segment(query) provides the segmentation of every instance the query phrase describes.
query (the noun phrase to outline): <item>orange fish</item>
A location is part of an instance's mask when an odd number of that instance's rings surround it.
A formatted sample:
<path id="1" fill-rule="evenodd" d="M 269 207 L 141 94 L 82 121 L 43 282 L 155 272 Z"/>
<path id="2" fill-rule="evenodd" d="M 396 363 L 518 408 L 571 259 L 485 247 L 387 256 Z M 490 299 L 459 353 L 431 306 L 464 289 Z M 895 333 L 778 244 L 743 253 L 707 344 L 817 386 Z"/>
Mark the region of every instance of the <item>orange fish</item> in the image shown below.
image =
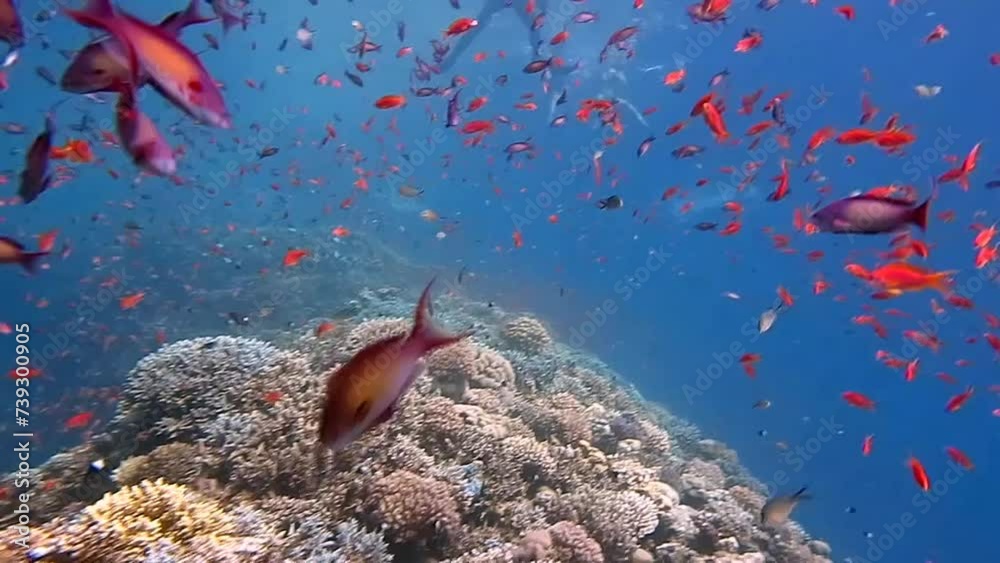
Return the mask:
<path id="1" fill-rule="evenodd" d="M 58 160 L 64 159 L 76 163 L 89 163 L 94 160 L 94 156 L 90 146 L 86 140 L 70 139 L 63 147 L 52 147 L 50 151 L 50 158 Z"/>
<path id="2" fill-rule="evenodd" d="M 467 337 L 469 333 L 449 334 L 437 327 L 431 317 L 430 291 L 433 279 L 425 288 L 416 306 L 413 329 L 409 334 L 390 337 L 368 345 L 330 376 L 327 382 L 326 394 L 319 425 L 319 441 L 333 451 L 341 450 L 371 428 L 389 420 L 398 409 L 404 395 L 425 369 L 422 357 L 433 350 L 456 343 Z"/>
<path id="3" fill-rule="evenodd" d="M 391 109 L 405 106 L 407 101 L 405 96 L 397 94 L 384 95 L 375 101 L 375 107 L 379 109 Z"/>
<path id="4" fill-rule="evenodd" d="M 120 299 L 120 308 L 123 310 L 128 310 L 136 307 L 139 303 L 143 301 L 145 294 L 144 292 L 139 292 L 134 294 L 125 296 Z"/>
<path id="5" fill-rule="evenodd" d="M 326 321 L 319 324 L 316 328 L 314 333 L 316 337 L 322 336 L 324 334 L 333 330 L 334 330 L 335 326 L 334 324 L 328 321 Z"/>
<path id="6" fill-rule="evenodd" d="M 881 290 L 873 296 L 882 299 L 899 296 L 905 292 L 929 289 L 934 289 L 946 295 L 951 292 L 951 278 L 955 271 L 934 272 L 906 262 L 894 262 L 870 271 L 870 282 Z"/>
<path id="7" fill-rule="evenodd" d="M 283 260 L 283 265 L 286 267 L 295 267 L 300 263 L 302 259 L 310 255 L 309 250 L 299 249 L 289 249 L 286 254 Z"/>

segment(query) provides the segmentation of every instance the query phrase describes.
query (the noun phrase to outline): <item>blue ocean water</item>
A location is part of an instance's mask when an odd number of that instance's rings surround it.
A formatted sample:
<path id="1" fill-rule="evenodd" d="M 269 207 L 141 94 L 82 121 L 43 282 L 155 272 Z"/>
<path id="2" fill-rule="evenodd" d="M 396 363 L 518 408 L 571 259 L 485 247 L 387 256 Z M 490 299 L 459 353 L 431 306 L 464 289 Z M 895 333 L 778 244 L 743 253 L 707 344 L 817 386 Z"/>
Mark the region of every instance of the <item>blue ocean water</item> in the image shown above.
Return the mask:
<path id="1" fill-rule="evenodd" d="M 989 533 L 997 484 L 997 397 L 986 390 L 997 376 L 997 354 L 984 340 L 986 312 L 1000 314 L 996 263 L 975 269 L 972 225 L 996 222 L 1000 192 L 985 185 L 997 176 L 991 134 L 1000 123 L 993 108 L 1000 70 L 988 58 L 1000 49 L 982 22 L 995 20 L 997 7 L 927 1 L 858 3 L 856 19 L 846 22 L 827 1 L 815 6 L 787 0 L 768 12 L 749 2 L 733 2 L 726 25 L 693 24 L 680 3 L 649 2 L 639 11 L 626 2 L 550 3 L 543 39 L 561 30 L 559 10 L 597 12 L 593 24 L 566 24 L 572 35 L 564 45 L 542 49 L 582 67 L 544 92 L 541 77 L 520 70 L 535 57 L 514 5 L 479 23 L 483 30 L 451 70 L 417 86 L 447 86 L 456 73 L 468 80 L 460 102 L 487 95 L 487 105 L 462 121 L 510 116 L 481 146 L 463 146 L 464 135 L 444 126 L 446 97 L 409 95 L 415 53 L 431 61 L 430 45 L 456 17 L 477 15 L 481 3 L 330 2 L 249 6 L 267 12 L 266 22 L 222 34 L 217 23 L 191 28 L 183 35 L 221 84 L 236 121 L 232 132 L 200 127 L 155 95 L 141 106 L 184 152 L 179 173 L 184 185 L 138 175 L 121 151 L 101 144 L 93 129 L 113 130 L 113 98 L 97 102 L 61 92 L 35 73 L 42 66 L 58 77 L 67 60 L 59 53 L 87 42 L 89 32 L 60 15 L 39 23 L 8 75 L 10 88 L 0 96 L 4 120 L 25 125 L 25 134 L 0 136 L 7 160 L 2 198 L 13 198 L 24 151 L 54 105 L 59 147 L 70 138 L 89 138 L 101 162 L 71 166 L 73 177 L 29 205 L 0 208 L 0 233 L 34 247 L 36 235 L 54 229 L 73 250 L 31 278 L 5 265 L 0 323 L 29 323 L 42 344 L 52 342 L 34 418 L 47 454 L 84 439 L 62 425 L 82 409 L 107 419 L 114 405 L 82 390 L 119 385 L 130 365 L 157 345 L 158 330 L 168 339 L 238 330 L 227 313 L 250 314 L 256 325 L 274 330 L 305 321 L 334 298 L 303 282 L 293 302 L 262 304 L 247 295 L 300 274 L 280 267 L 287 248 L 307 248 L 322 255 L 310 272 L 332 282 L 351 273 L 331 254 L 352 252 L 350 244 L 331 242 L 330 229 L 341 225 L 451 279 L 465 266 L 468 295 L 544 317 L 558 337 L 597 353 L 649 397 L 733 447 L 756 476 L 783 494 L 807 484 L 815 497 L 795 513 L 808 531 L 831 542 L 836 559 L 895 561 L 994 561 L 1000 553 Z M 892 235 L 857 237 L 796 232 L 792 210 L 880 185 L 907 184 L 927 198 L 934 180 L 981 141 L 984 149 L 967 193 L 953 183 L 941 185 L 926 236 L 932 270 L 957 270 L 956 286 L 976 304 L 973 310 L 955 308 L 930 291 L 874 302 L 867 286 L 842 270 L 848 261 L 874 268 Z M 798 166 L 809 135 L 828 125 L 841 131 L 858 126 L 863 91 L 880 109 L 873 127 L 897 113 L 918 139 L 893 156 L 873 146 L 823 145 L 816 165 Z M 664 135 L 709 89 L 709 79 L 725 69 L 729 73 L 714 91 L 725 100 L 728 127 L 740 144 L 717 144 L 699 117 L 673 136 Z M 745 129 L 771 117 L 760 106 L 786 90 L 785 117 L 796 129 L 789 148 L 749 149 Z M 581 99 L 616 97 L 624 131 L 610 146 L 606 128 L 574 118 Z M 345 50 L 360 39 L 350 20 L 364 23 L 370 40 L 382 45 L 359 89 L 343 76 L 358 60 Z M 724 201 L 743 203 L 742 231 L 732 237 L 693 228 L 700 221 L 729 223 Z M 614 50 L 603 64 L 598 55 L 615 29 L 638 25 L 632 58 Z M 756 334 L 756 316 L 777 304 L 778 285 L 797 298 L 765 335 Z M 914 383 L 874 358 L 879 349 L 921 364 Z M 791 194 L 781 202 L 766 201 L 782 159 L 789 159 Z M 756 181 L 739 193 L 727 168 L 749 161 L 760 162 Z M 182 3 L 124 2 L 138 16 L 155 21 Z M 937 353 L 910 345 L 901 332 L 913 328 L 937 335 L 944 344 Z M 920 493 L 905 462 L 911 454 L 925 463 L 932 491 Z M 840 397 L 846 390 L 861 391 L 879 402 L 875 413 L 851 408 Z M 406 108 L 385 112 L 373 108 L 374 98 L 393 93 L 409 94 Z M 943 449 L 958 446 L 977 464 L 973 472 L 957 472 Z M 763 33 L 763 45 L 748 54 L 732 50 L 749 27 Z M 947 415 L 943 405 L 970 384 L 977 392 L 963 410 Z M 885 340 L 851 318 L 874 312 L 889 331 Z M 303 50 L 293 36 L 305 17 L 316 36 L 313 51 Z M 735 359 L 746 352 L 761 354 L 756 378 L 748 378 Z M 505 145 L 527 138 L 538 150 L 506 161 Z M 748 117 L 737 113 L 741 98 L 762 87 L 765 93 Z M 682 93 L 663 85 L 664 74 L 682 68 L 688 71 Z M 681 144 L 703 145 L 706 152 L 685 161 L 669 156 Z M 397 24 L 403 22 L 414 54 L 397 58 Z M 249 143 L 281 149 L 265 161 L 238 147 Z M 119 297 L 144 291 L 140 307 L 122 312 Z M 917 84 L 942 85 L 940 95 L 924 99 L 913 91 Z M 405 183 L 425 190 L 418 200 L 400 198 L 396 190 Z M 600 211 L 595 202 L 616 193 L 624 208 Z M 791 254 L 779 251 L 767 229 L 790 237 Z M 591 169 L 595 146 L 603 149 L 601 184 Z M 24 19 L 53 6 L 22 1 Z M 940 23 L 951 33 L 929 45 L 924 38 Z M 550 113 L 550 102 L 565 84 L 569 101 Z M 657 137 L 650 152 L 638 159 L 635 148 L 648 136 Z M 818 274 L 832 285 L 823 295 L 812 295 Z M 70 130 L 86 114 L 97 120 L 87 131 Z M 314 83 L 322 72 L 344 84 L 338 88 Z M 873 455 L 862 457 L 861 442 L 874 433 Z M 337 137 L 320 148 L 327 123 L 337 128 Z M 514 109 L 531 92 L 537 111 Z M 204 32 L 220 37 L 221 50 L 209 49 Z M 352 187 L 360 174 L 369 174 L 367 192 Z M 663 201 L 669 186 L 681 186 L 683 196 Z M 393 280 L 384 283 L 420 287 L 422 279 Z M 442 217 L 432 224 L 419 216 L 427 208 Z M 561 129 L 549 125 L 558 113 L 569 117 Z M 961 384 L 949 385 L 934 375 L 951 373 Z M 769 410 L 751 408 L 761 398 L 773 402 Z M 100 288 L 115 275 L 125 287 Z M 806 181 L 814 168 L 827 180 Z M 947 313 L 934 315 L 932 296 Z M 231 162 L 245 172 L 224 174 Z"/>

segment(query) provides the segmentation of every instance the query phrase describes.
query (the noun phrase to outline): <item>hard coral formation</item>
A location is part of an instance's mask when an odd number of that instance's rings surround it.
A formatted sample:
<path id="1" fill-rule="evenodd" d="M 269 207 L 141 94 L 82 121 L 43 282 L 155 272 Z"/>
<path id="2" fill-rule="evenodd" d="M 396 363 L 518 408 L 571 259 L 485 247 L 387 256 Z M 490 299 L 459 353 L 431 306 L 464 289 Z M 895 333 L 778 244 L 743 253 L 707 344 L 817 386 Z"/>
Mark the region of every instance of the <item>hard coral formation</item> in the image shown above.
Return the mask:
<path id="1" fill-rule="evenodd" d="M 547 329 L 538 319 L 528 316 L 521 316 L 508 321 L 503 328 L 502 335 L 511 348 L 530 354 L 536 354 L 544 351 L 552 345 L 552 339 Z"/>
<path id="2" fill-rule="evenodd" d="M 763 486 L 747 474 L 733 451 L 700 435 L 697 428 L 650 404 L 599 361 L 554 342 L 540 321 L 530 317 L 509 318 L 499 310 L 450 298 L 440 321 L 446 327 L 472 327 L 474 337 L 430 355 L 428 375 L 419 379 L 391 420 L 372 429 L 336 455 L 317 445 L 318 416 L 328 375 L 361 348 L 377 340 L 409 332 L 412 300 L 394 291 L 370 291 L 335 312 L 337 328 L 319 336 L 312 332 L 289 341 L 291 350 L 253 339 L 223 336 L 179 341 L 147 356 L 130 372 L 114 421 L 88 444 L 56 456 L 32 472 L 33 481 L 52 481 L 59 486 L 37 490 L 32 507 L 39 516 L 34 545 L 86 561 L 307 561 L 339 563 L 439 560 L 454 563 L 686 561 L 827 561 L 829 546 L 812 540 L 793 522 L 774 530 L 758 526 Z M 86 468 L 96 458 L 105 458 L 111 474 L 94 474 Z M 2 532 L 6 539 L 17 533 L 13 527 Z"/>
<path id="3" fill-rule="evenodd" d="M 75 517 L 67 520 L 57 519 L 45 526 L 56 539 L 47 545 L 34 546 L 40 551 L 53 554 L 51 559 L 42 557 L 41 561 L 56 561 L 63 556 L 82 563 L 128 563 L 145 560 L 153 555 L 168 556 L 178 561 L 233 562 L 265 561 L 281 545 L 278 535 L 267 537 L 259 534 L 253 537 L 242 536 L 235 518 L 214 501 L 203 497 L 181 485 L 173 485 L 157 480 L 123 488 L 88 507 Z"/>
<path id="4" fill-rule="evenodd" d="M 444 543 L 457 537 L 461 531 L 459 508 L 453 489 L 443 482 L 407 471 L 397 471 L 376 481 L 373 486 L 369 503 L 374 518 L 381 523 L 387 534 L 398 542 L 422 545 Z"/>

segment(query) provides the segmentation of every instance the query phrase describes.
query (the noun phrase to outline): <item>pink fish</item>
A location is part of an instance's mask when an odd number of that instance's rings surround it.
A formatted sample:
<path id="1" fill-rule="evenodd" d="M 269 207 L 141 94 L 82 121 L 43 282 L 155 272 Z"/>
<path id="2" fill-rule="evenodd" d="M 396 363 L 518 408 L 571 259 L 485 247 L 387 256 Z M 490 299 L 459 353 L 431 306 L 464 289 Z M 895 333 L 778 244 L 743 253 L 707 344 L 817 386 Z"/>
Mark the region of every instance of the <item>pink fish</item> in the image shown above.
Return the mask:
<path id="1" fill-rule="evenodd" d="M 197 120 L 222 128 L 230 128 L 232 120 L 217 84 L 194 53 L 167 32 L 161 29 L 126 13 L 117 11 L 108 0 L 89 0 L 83 10 L 64 10 L 67 15 L 82 25 L 107 31 L 125 48 L 130 70 L 130 85 L 134 88 L 139 82 L 140 71 L 145 71 L 157 86 L 172 102 Z"/>
<path id="2" fill-rule="evenodd" d="M 177 166 L 172 149 L 150 118 L 139 110 L 135 101 L 134 92 L 127 87 L 123 87 L 116 109 L 117 119 L 117 131 L 123 146 L 137 166 L 152 174 L 170 176 L 176 172 Z"/>

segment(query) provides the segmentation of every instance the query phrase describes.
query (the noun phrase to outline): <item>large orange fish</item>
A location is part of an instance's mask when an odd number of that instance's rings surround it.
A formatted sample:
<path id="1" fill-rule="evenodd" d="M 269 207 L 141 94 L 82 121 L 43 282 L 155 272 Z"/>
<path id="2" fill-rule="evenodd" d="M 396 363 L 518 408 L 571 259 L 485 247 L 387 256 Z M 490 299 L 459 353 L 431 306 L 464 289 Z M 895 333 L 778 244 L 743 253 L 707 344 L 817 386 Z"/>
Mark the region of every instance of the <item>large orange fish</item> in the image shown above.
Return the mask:
<path id="1" fill-rule="evenodd" d="M 455 335 L 444 332 L 433 323 L 430 296 L 432 280 L 424 290 L 417 304 L 413 330 L 407 335 L 401 335 L 384 339 L 367 346 L 331 375 L 327 383 L 327 393 L 320 421 L 320 442 L 334 451 L 341 450 L 371 428 L 389 420 L 398 409 L 403 397 L 417 377 L 423 373 L 425 366 L 422 357 L 435 349 L 456 343 L 469 335 L 465 333 Z"/>
<path id="2" fill-rule="evenodd" d="M 82 25 L 107 31 L 125 48 L 130 71 L 129 83 L 134 89 L 140 82 L 141 73 L 145 72 L 160 91 L 176 105 L 196 119 L 214 126 L 227 129 L 233 124 L 217 83 L 204 67 L 196 55 L 169 33 L 127 13 L 117 11 L 108 0 L 89 0 L 83 10 L 64 10 L 67 15 Z"/>
<path id="3" fill-rule="evenodd" d="M 905 262 L 894 262 L 880 267 L 870 272 L 869 282 L 883 290 L 874 295 L 878 298 L 886 298 L 898 296 L 905 292 L 933 289 L 948 295 L 951 291 L 951 278 L 955 272 L 951 271 L 936 272 Z"/>
<path id="4" fill-rule="evenodd" d="M 115 82 L 128 82 L 130 77 L 127 55 L 123 47 L 112 37 L 104 37 L 85 46 L 77 51 L 61 78 L 60 87 L 65 91 L 82 94 L 104 91 L 116 91 Z M 172 13 L 159 23 L 159 29 L 171 36 L 177 37 L 184 28 L 191 25 L 213 21 L 214 18 L 202 16 L 198 10 L 199 0 L 191 0 L 185 10 Z M 140 85 L 145 83 L 148 78 L 144 72 L 140 78 Z"/>

